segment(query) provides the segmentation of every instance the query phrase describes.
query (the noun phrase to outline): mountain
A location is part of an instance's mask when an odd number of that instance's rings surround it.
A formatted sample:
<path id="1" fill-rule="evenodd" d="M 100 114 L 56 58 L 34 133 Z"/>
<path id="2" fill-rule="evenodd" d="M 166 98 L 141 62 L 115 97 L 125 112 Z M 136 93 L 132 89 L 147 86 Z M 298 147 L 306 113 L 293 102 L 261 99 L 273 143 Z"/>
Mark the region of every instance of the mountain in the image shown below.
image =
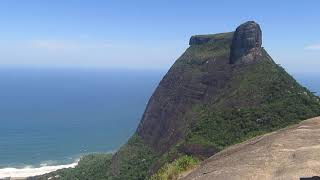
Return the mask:
<path id="1" fill-rule="evenodd" d="M 260 136 L 239 144 L 229 147 L 206 160 L 202 163 L 200 167 L 186 177 L 185 180 L 222 180 L 231 179 L 236 180 L 247 179 L 271 180 L 282 179 L 297 179 L 311 177 L 319 175 L 320 169 L 320 155 L 319 157 L 320 147 L 319 143 L 320 135 L 320 117 L 306 120 L 296 125 L 290 126 L 275 132 Z"/>
<path id="2" fill-rule="evenodd" d="M 104 158 L 92 155 L 81 160 L 77 168 L 63 170 L 32 179 L 44 179 L 56 176 L 62 179 L 145 179 L 153 175 L 152 179 L 162 179 L 168 168 L 174 165 L 187 169 L 188 163 L 206 159 L 229 146 L 246 140 L 255 136 L 276 130 L 312 117 L 320 116 L 320 101 L 318 97 L 297 83 L 280 65 L 276 64 L 270 56 L 262 46 L 262 32 L 259 25 L 252 20 L 239 26 L 235 32 L 231 32 L 209 35 L 200 35 L 192 36 L 189 42 L 190 46 L 173 65 L 162 79 L 149 101 L 140 123 L 134 135 L 112 157 Z"/>

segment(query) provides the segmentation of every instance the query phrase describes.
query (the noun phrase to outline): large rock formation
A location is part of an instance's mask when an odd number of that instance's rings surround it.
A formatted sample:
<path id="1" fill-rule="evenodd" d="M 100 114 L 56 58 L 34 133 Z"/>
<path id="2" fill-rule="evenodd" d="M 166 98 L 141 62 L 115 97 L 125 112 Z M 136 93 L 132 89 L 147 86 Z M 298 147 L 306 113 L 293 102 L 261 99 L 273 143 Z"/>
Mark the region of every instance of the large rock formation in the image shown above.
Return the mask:
<path id="1" fill-rule="evenodd" d="M 111 161 L 104 161 L 103 165 L 94 168 L 94 171 L 88 167 L 88 172 L 97 172 L 104 171 L 99 175 L 92 175 L 90 179 L 144 179 L 155 172 L 165 163 L 169 162 L 182 155 L 189 155 L 204 159 L 231 145 L 242 141 L 254 136 L 275 130 L 298 122 L 302 120 L 320 115 L 320 107 L 319 98 L 297 83 L 285 70 L 275 63 L 265 50 L 261 47 L 262 41 L 262 34 L 258 24 L 251 21 L 241 25 L 233 32 L 208 35 L 198 35 L 190 38 L 190 46 L 173 65 L 161 81 L 149 101 L 137 130 L 133 136 L 113 157 Z M 61 177 L 66 177 L 70 179 L 86 179 L 85 175 L 77 173 L 83 171 L 88 163 L 84 162 L 82 166 L 74 171 L 75 176 L 70 172 L 66 174 L 58 173 Z"/>
<path id="2" fill-rule="evenodd" d="M 259 25 L 251 20 L 237 27 L 235 32 L 223 33 L 211 35 L 202 35 L 192 36 L 189 42 L 190 46 L 186 51 L 175 63 L 164 77 L 150 99 L 137 131 L 137 135 L 160 156 L 171 151 L 176 148 L 180 153 L 206 158 L 229 145 L 256 134 L 273 130 L 320 114 L 320 108 L 319 99 L 296 82 L 293 78 L 277 65 L 262 47 L 262 33 Z"/>
<path id="3" fill-rule="evenodd" d="M 199 35 L 191 37 L 189 43 L 190 47 L 177 61 L 165 76 L 150 99 L 147 107 L 137 130 L 137 133 L 150 145 L 157 151 L 161 152 L 165 152 L 175 143 L 184 138 L 186 129 L 189 122 L 193 120 L 189 117 L 192 107 L 198 104 L 202 104 L 210 98 L 214 98 L 220 95 L 218 92 L 226 87 L 231 78 L 232 73 L 231 66 L 228 61 L 229 57 L 228 49 L 231 47 L 230 56 L 230 63 L 247 63 L 257 59 L 263 60 L 262 56 L 269 57 L 265 51 L 261 48 L 262 40 L 262 33 L 259 25 L 253 21 L 249 21 L 239 26 L 235 32 L 217 34 L 213 35 Z M 194 64 L 192 71 L 189 64 Z M 200 52 L 204 53 L 201 56 Z M 271 58 L 266 59 L 271 60 Z"/>
<path id="4" fill-rule="evenodd" d="M 155 150 L 161 153 L 165 152 L 176 143 L 184 138 L 188 126 L 192 120 L 192 108 L 198 104 L 202 104 L 211 98 L 215 98 L 218 94 L 217 92 L 225 87 L 231 75 L 231 66 L 228 66 L 228 53 L 216 54 L 208 48 L 212 47 L 218 50 L 225 51 L 230 47 L 233 33 L 222 33 L 224 34 L 193 36 L 190 40 L 191 47 L 179 58 L 164 77 L 150 99 L 136 133 Z M 197 53 L 202 51 L 206 53 L 202 55 Z"/>
<path id="5" fill-rule="evenodd" d="M 248 21 L 237 28 L 234 34 L 231 47 L 230 62 L 230 63 L 243 62 L 250 62 L 254 60 L 259 59 L 257 56 L 261 56 L 262 34 L 261 30 L 259 25 L 253 21 Z"/>

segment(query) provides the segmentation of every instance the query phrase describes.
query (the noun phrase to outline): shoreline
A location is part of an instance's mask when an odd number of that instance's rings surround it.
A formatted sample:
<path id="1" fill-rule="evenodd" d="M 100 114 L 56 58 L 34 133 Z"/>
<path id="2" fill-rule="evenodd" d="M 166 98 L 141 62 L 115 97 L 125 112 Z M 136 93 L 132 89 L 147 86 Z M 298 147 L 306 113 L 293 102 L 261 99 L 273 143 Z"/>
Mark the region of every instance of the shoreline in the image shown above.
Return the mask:
<path id="1" fill-rule="evenodd" d="M 76 161 L 70 164 L 60 165 L 47 165 L 39 167 L 25 166 L 27 167 L 21 168 L 11 168 L 13 167 L 1 168 L 0 171 L 0 179 L 6 178 L 13 179 L 13 180 L 24 179 L 28 177 L 33 176 L 41 175 L 45 174 L 61 169 L 69 168 L 73 168 L 78 165 L 78 163 L 80 159 L 77 159 Z"/>
<path id="2" fill-rule="evenodd" d="M 33 165 L 18 166 L 14 167 L 9 165 L 9 166 L 0 168 L 0 180 L 23 180 L 29 177 L 41 175 L 53 172 L 62 169 L 71 168 L 75 168 L 78 164 L 82 157 L 87 156 L 85 155 L 104 154 L 113 154 L 118 150 L 108 150 L 110 151 L 102 152 L 88 152 L 84 154 L 79 154 L 75 156 L 72 157 L 74 157 L 72 162 L 71 160 L 68 164 L 60 163 L 62 164 L 55 164 L 57 163 L 52 164 L 52 162 L 48 161 L 43 161 L 39 166 Z"/>

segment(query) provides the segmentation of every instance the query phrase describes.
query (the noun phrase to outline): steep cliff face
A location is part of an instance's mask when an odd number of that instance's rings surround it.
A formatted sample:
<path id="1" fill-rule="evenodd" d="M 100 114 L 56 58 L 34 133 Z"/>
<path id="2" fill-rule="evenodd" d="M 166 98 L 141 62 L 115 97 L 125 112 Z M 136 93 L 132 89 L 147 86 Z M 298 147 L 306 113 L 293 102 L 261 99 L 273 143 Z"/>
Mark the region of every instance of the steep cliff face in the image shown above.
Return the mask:
<path id="1" fill-rule="evenodd" d="M 192 116 L 192 108 L 207 101 L 211 98 L 215 98 L 226 85 L 230 77 L 231 66 L 228 65 L 229 49 L 231 42 L 233 33 L 222 34 L 203 36 L 193 36 L 190 41 L 190 47 L 176 62 L 164 77 L 155 91 L 150 100 L 137 130 L 137 134 L 148 144 L 155 150 L 161 153 L 165 152 L 173 145 L 184 138 L 186 133 L 186 129 L 193 120 Z"/>
<path id="2" fill-rule="evenodd" d="M 268 54 L 261 48 L 262 40 L 262 33 L 259 25 L 251 21 L 240 25 L 235 32 L 217 34 L 213 35 L 199 35 L 191 37 L 189 44 L 190 46 L 185 53 L 181 56 L 167 73 L 150 99 L 140 124 L 138 128 L 137 133 L 143 140 L 157 151 L 161 153 L 165 152 L 173 145 L 184 138 L 186 134 L 187 128 L 195 119 L 192 109 L 198 105 L 202 105 L 217 99 L 225 93 L 231 81 L 234 72 L 239 70 L 244 66 L 238 65 L 231 65 L 235 63 L 240 64 L 248 63 L 260 60 L 268 60 L 273 61 L 269 58 L 264 58 Z"/>
<path id="3" fill-rule="evenodd" d="M 210 35 L 199 35 L 191 37 L 189 44 L 190 46 L 182 56 L 174 64 L 162 80 L 150 99 L 147 107 L 137 130 L 137 134 L 150 146 L 157 152 L 161 154 L 168 151 L 175 144 L 185 139 L 191 128 L 199 119 L 199 112 L 194 109 L 201 107 L 208 107 L 213 105 L 217 107 L 231 108 L 245 106 L 254 106 L 261 103 L 261 99 L 257 98 L 253 99 L 254 94 L 242 94 L 237 97 L 232 97 L 232 94 L 238 92 L 241 85 L 241 77 L 248 72 L 252 71 L 260 64 L 266 63 L 266 67 L 278 68 L 266 51 L 261 47 L 262 43 L 262 33 L 259 25 L 252 20 L 241 25 L 233 32 Z M 202 149 L 198 144 L 187 146 L 185 144 L 180 148 L 187 152 L 192 151 L 209 155 L 215 152 L 215 147 Z M 248 89 L 248 92 L 258 91 L 257 89 Z M 289 79 L 291 76 L 286 75 Z M 296 84 L 296 82 L 291 83 Z"/>

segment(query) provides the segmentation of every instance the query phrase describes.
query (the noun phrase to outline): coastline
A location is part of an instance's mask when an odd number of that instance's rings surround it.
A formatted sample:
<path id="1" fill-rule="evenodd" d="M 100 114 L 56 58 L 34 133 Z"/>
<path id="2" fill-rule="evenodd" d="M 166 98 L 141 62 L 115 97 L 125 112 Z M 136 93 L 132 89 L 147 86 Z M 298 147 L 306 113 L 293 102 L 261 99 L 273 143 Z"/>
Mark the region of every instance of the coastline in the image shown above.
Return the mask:
<path id="1" fill-rule="evenodd" d="M 7 178 L 14 180 L 23 179 L 32 176 L 42 175 L 48 173 L 61 169 L 70 168 L 74 168 L 78 163 L 80 159 L 77 159 L 76 161 L 70 164 L 62 165 L 52 165 L 37 167 L 27 166 L 23 168 L 13 168 L 9 167 L 0 169 L 0 179 Z"/>

